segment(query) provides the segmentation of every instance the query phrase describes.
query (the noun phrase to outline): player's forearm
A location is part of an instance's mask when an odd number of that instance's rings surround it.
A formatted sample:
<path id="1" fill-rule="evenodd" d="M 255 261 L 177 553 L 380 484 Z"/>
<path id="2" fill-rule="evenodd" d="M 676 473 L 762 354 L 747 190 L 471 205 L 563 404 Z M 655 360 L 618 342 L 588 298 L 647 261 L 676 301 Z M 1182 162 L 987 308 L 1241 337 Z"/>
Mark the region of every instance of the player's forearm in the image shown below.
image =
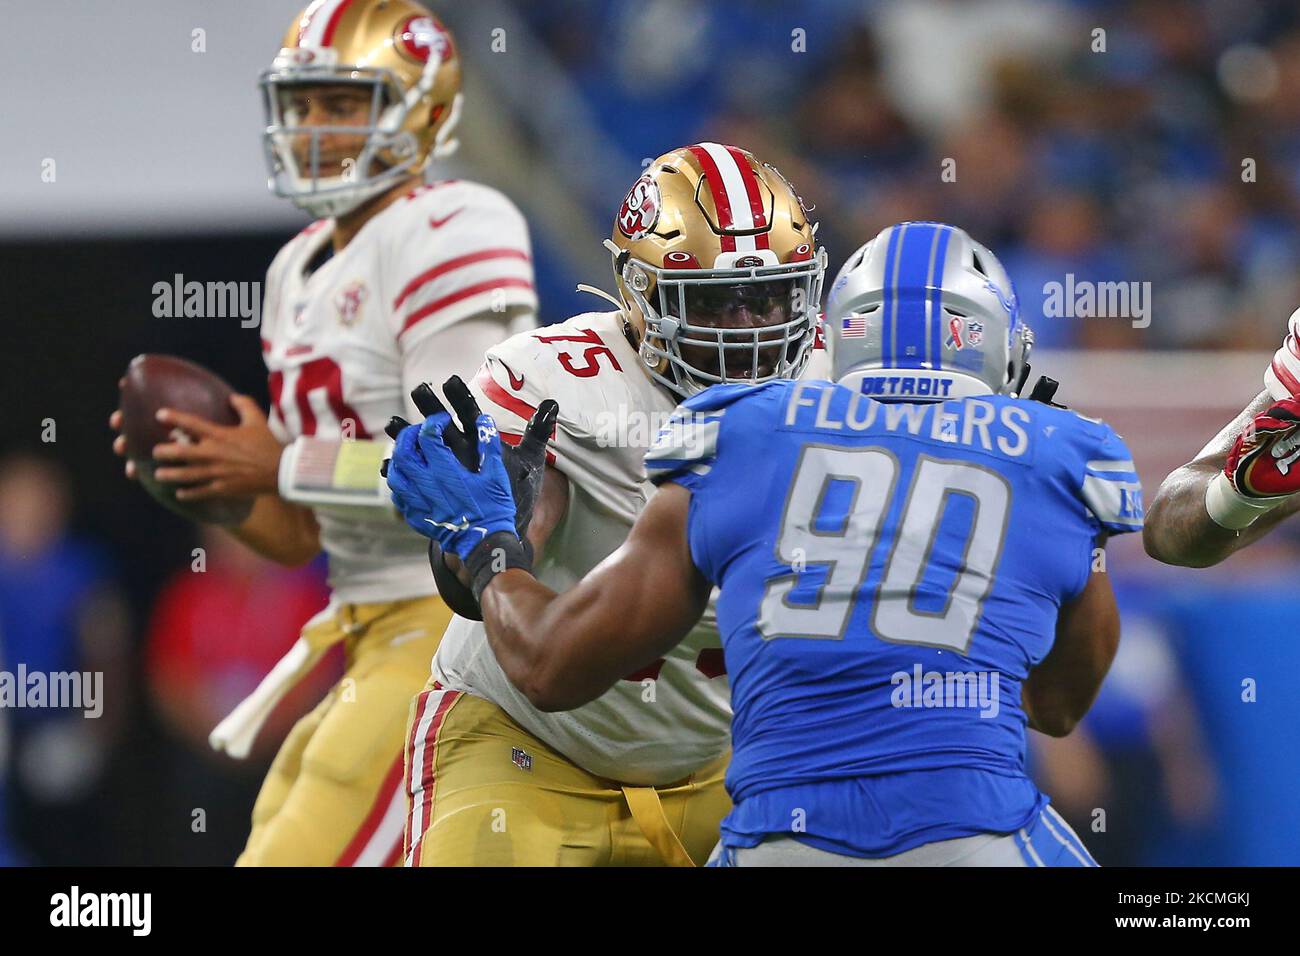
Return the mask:
<path id="1" fill-rule="evenodd" d="M 623 676 L 667 654 L 697 624 L 707 605 L 711 588 L 690 559 L 686 527 L 691 492 L 672 482 L 654 493 L 623 545 L 573 587 L 559 596 L 522 571 L 507 571 L 495 576 L 484 589 L 481 604 L 490 642 L 508 676 L 543 711 L 573 709 L 599 697 Z"/>
<path id="2" fill-rule="evenodd" d="M 1274 402 L 1268 391 L 1262 391 L 1209 441 L 1192 462 L 1175 470 L 1162 483 L 1147 513 L 1143 533 L 1144 546 L 1151 557 L 1168 564 L 1192 567 L 1206 567 L 1216 564 L 1264 535 L 1280 521 L 1300 508 L 1300 496 L 1260 515 L 1248 526 L 1238 530 L 1228 528 L 1211 518 L 1206 505 L 1207 490 L 1224 470 L 1237 437 Z"/>
<path id="3" fill-rule="evenodd" d="M 508 570 L 493 577 L 482 593 L 481 606 L 490 644 L 508 677 L 540 711 L 570 710 L 596 699 L 624 676 L 671 651 L 698 620 L 707 603 L 708 588 L 677 588 L 648 568 L 651 557 L 644 546 L 655 543 L 649 534 L 638 541 L 635 528 L 632 539 L 573 587 L 559 595 L 521 570 Z"/>
<path id="4" fill-rule="evenodd" d="M 1206 508 L 1207 487 L 1222 472 L 1226 455 L 1201 459 L 1177 469 L 1162 484 L 1147 514 L 1143 534 L 1144 547 L 1150 556 L 1167 564 L 1201 568 L 1218 564 L 1237 551 L 1262 537 L 1282 520 L 1300 509 L 1300 496 L 1260 515 L 1251 525 L 1238 531 L 1223 527 L 1211 518 Z"/>
<path id="5" fill-rule="evenodd" d="M 309 509 L 290 503 L 275 495 L 258 495 L 249 515 L 241 524 L 227 528 L 232 535 L 260 555 L 279 564 L 294 567 L 304 565 L 313 559 L 320 551 L 319 528 L 313 514 Z"/>
<path id="6" fill-rule="evenodd" d="M 618 678 L 604 673 L 596 656 L 581 653 L 581 649 L 599 643 L 600 636 L 616 634 L 616 628 L 601 614 L 594 596 L 582 584 L 560 596 L 522 570 L 509 570 L 495 576 L 482 594 L 481 607 L 490 645 L 508 678 L 540 711 L 570 710 L 598 697 Z"/>

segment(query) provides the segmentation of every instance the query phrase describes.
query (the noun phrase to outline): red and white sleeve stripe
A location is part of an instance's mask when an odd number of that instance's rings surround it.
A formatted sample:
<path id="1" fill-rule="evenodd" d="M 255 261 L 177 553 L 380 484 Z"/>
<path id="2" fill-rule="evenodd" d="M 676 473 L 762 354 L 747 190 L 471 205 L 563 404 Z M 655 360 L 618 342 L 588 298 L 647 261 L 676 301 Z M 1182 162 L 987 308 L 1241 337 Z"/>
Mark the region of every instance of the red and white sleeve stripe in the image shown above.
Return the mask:
<path id="1" fill-rule="evenodd" d="M 1270 366 L 1265 373 L 1264 380 L 1266 388 L 1275 401 L 1292 398 L 1300 398 L 1300 308 L 1290 316 L 1288 333 L 1281 348 L 1277 350 Z"/>
<path id="2" fill-rule="evenodd" d="M 392 310 L 401 320 L 399 335 L 404 335 L 417 326 L 429 322 L 442 326 L 492 307 L 499 302 L 502 307 L 519 304 L 536 306 L 531 259 L 525 250 L 510 246 L 481 249 L 449 259 L 419 273 L 407 281 L 395 299 Z"/>
<path id="3" fill-rule="evenodd" d="M 522 397 L 497 381 L 493 376 L 490 359 L 481 366 L 472 384 L 473 389 L 484 402 L 484 409 L 496 420 L 501 440 L 510 445 L 518 445 L 522 439 L 523 431 L 537 408 Z M 552 451 L 547 450 L 547 463 L 554 465 L 557 459 Z"/>

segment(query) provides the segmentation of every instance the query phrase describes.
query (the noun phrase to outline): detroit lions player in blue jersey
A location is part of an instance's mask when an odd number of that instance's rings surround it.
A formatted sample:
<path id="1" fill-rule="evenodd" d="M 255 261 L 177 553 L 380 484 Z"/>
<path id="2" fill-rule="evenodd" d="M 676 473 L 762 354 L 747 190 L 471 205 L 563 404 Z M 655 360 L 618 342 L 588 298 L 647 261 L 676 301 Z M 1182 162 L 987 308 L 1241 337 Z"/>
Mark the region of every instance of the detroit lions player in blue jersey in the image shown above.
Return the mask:
<path id="1" fill-rule="evenodd" d="M 887 229 L 851 257 L 832 288 L 826 316 L 836 383 L 790 381 L 709 388 L 681 405 L 646 458 L 648 476 L 659 486 L 624 546 L 570 590 L 558 596 L 528 575 L 491 417 L 461 408 L 473 471 L 447 447 L 455 432 L 445 411 L 401 432 L 388 474 L 395 501 L 412 524 L 463 558 L 484 614 L 489 641 L 508 676 L 543 710 L 577 707 L 675 645 L 703 611 L 713 584 L 733 700 L 733 757 L 726 781 L 733 803 L 715 859 L 723 864 L 950 865 L 1095 865 L 1085 848 L 1024 772 L 1025 727 L 1065 735 L 1089 708 L 1118 646 L 1118 617 L 1101 555 L 1108 534 L 1141 530 L 1142 496 L 1129 451 L 1109 426 L 1065 409 L 1016 397 L 1031 341 L 1007 275 L 990 251 L 953 226 L 905 222 Z"/>

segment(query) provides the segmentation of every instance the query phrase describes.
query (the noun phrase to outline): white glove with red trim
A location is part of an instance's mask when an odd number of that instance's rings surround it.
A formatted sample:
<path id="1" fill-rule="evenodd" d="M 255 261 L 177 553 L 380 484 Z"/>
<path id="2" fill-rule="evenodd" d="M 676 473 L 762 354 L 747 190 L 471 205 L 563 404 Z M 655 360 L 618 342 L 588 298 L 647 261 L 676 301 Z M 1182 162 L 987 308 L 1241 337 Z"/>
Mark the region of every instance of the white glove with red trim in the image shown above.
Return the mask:
<path id="1" fill-rule="evenodd" d="M 1207 488 L 1206 508 L 1213 521 L 1230 530 L 1240 530 L 1300 490 L 1300 399 L 1287 398 L 1277 402 L 1253 419 L 1236 439 L 1229 452 L 1224 472 L 1216 476 Z"/>
<path id="2" fill-rule="evenodd" d="M 1300 399 L 1300 309 L 1296 309 L 1288 319 L 1288 333 L 1281 348 L 1277 350 L 1269 367 L 1264 374 L 1264 384 L 1271 397 L 1276 401 L 1293 398 Z"/>

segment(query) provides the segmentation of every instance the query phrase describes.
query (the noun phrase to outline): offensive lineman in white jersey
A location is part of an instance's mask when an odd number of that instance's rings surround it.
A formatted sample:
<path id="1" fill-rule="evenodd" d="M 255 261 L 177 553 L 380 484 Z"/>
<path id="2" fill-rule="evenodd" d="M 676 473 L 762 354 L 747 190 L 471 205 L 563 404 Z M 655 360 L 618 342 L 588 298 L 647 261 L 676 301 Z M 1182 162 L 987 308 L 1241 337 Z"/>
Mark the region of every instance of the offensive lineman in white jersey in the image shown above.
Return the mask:
<path id="1" fill-rule="evenodd" d="M 651 164 L 624 199 L 609 246 L 618 288 L 617 311 L 587 313 L 492 347 L 470 388 L 513 445 L 545 398 L 559 401 L 559 415 L 527 538 L 537 554 L 537 578 L 564 591 L 621 545 L 652 491 L 643 466 L 644 453 L 681 399 L 713 383 L 799 377 L 813 353 L 824 260 L 803 202 L 777 170 L 735 147 L 706 143 L 669 152 Z M 722 786 L 729 745 L 730 704 L 713 610 L 668 657 L 626 678 L 594 702 L 568 713 L 541 713 L 505 677 L 479 621 L 454 616 L 435 657 L 431 682 L 412 707 L 407 758 L 410 809 L 407 862 L 412 865 L 688 865 L 705 862 L 730 804 Z M 434 556 L 439 583 L 456 611 L 477 617 L 477 606 L 468 590 L 458 599 Z"/>
<path id="2" fill-rule="evenodd" d="M 273 66 L 261 77 L 269 115 L 265 138 L 273 192 L 319 217 L 279 252 L 268 271 L 262 333 L 272 403 L 269 421 L 250 397 L 234 398 L 241 424 L 227 429 L 174 411 L 169 421 L 196 441 L 157 446 L 158 479 L 195 485 L 176 492 L 184 500 L 257 495 L 253 512 L 231 532 L 259 553 L 284 564 L 302 564 L 323 549 L 329 556 L 332 599 L 254 694 L 213 731 L 212 745 L 241 757 L 277 701 L 336 643 L 345 642 L 348 670 L 342 682 L 288 736 L 260 792 L 241 865 L 371 865 L 399 863 L 406 800 L 401 781 L 403 731 L 409 699 L 420 689 L 450 612 L 430 579 L 424 541 L 400 523 L 373 471 L 389 446 L 381 431 L 390 417 L 407 409 L 411 386 L 477 364 L 487 348 L 518 329 L 534 327 L 536 306 L 527 225 L 511 202 L 493 189 L 465 181 L 423 182 L 429 160 L 450 153 L 461 100 L 459 59 L 452 36 L 425 8 L 409 0 L 315 0 L 291 24 Z"/>

